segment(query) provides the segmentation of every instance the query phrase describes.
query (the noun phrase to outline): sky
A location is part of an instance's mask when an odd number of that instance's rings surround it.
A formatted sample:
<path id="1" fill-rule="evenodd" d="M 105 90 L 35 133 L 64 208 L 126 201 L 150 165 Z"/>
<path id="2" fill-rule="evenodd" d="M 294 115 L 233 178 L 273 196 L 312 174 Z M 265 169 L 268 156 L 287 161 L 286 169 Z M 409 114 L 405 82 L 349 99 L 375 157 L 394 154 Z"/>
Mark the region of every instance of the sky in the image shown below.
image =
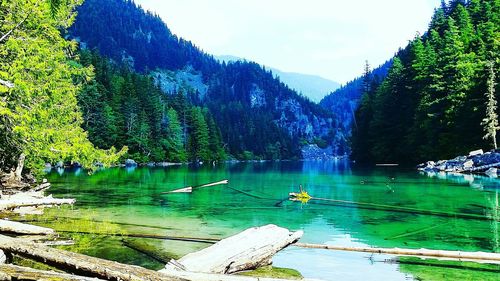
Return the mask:
<path id="1" fill-rule="evenodd" d="M 417 32 L 423 33 L 427 28 L 434 10 L 439 4 L 441 0 L 207 0 L 134 0 L 142 7 L 158 14 L 167 24 L 173 33 L 192 42 L 206 52 L 215 55 L 229 55 L 243 58 L 284 71 L 318 75 L 341 83 L 345 83 L 362 74 L 366 59 L 373 66 L 379 65 L 391 58 L 398 49 L 407 45 Z"/>

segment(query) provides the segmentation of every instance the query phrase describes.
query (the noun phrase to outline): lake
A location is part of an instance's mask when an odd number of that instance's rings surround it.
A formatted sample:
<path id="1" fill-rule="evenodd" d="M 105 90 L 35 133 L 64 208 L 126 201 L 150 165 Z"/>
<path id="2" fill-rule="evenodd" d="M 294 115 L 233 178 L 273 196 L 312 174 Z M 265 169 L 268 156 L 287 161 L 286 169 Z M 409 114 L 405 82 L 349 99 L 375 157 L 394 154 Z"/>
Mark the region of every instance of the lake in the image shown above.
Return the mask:
<path id="1" fill-rule="evenodd" d="M 99 171 L 91 176 L 81 170 L 52 172 L 47 178 L 53 184 L 50 192 L 56 197 L 70 197 L 78 199 L 76 205 L 70 208 L 52 209 L 39 219 L 38 224 L 50 226 L 67 233 L 78 242 L 70 249 L 96 256 L 157 269 L 163 267 L 162 263 L 125 245 L 144 243 L 156 247 L 169 257 L 178 257 L 207 246 L 203 243 L 133 238 L 110 237 L 72 233 L 83 232 L 127 233 L 212 238 L 223 238 L 254 226 L 274 224 L 293 230 L 304 230 L 302 242 L 349 246 L 391 247 L 500 252 L 498 196 L 500 181 L 483 177 L 447 175 L 443 174 L 423 175 L 414 170 L 390 167 L 367 169 L 353 167 L 346 161 L 316 162 L 298 162 L 229 163 L 215 166 L 208 165 L 200 167 L 179 166 L 164 168 L 116 168 Z M 400 258 L 398 263 L 395 256 L 296 248 L 291 246 L 274 257 L 274 266 L 297 269 L 305 277 L 329 280 L 497 280 L 500 267 L 437 261 L 423 261 L 411 258 Z M 160 194 L 179 188 L 223 180 L 228 179 L 229 185 L 195 189 L 192 194 Z M 327 200 L 312 200 L 304 204 L 285 200 L 290 192 L 297 192 L 301 184 L 312 196 Z"/>

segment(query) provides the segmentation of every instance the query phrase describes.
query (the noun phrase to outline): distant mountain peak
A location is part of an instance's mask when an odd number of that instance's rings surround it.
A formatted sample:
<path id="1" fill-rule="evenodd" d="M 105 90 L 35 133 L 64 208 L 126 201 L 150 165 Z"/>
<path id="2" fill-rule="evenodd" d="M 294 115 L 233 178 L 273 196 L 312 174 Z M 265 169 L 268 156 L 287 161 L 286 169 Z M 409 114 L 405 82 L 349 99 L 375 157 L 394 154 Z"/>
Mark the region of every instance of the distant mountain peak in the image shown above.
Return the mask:
<path id="1" fill-rule="evenodd" d="M 339 88 L 340 84 L 336 82 L 317 75 L 299 73 L 295 72 L 288 72 L 267 66 L 263 66 L 268 70 L 272 71 L 272 73 L 290 88 L 300 93 L 314 102 L 318 103 L 325 97 Z M 224 62 L 247 61 L 246 59 L 230 55 L 216 56 L 219 61 Z"/>

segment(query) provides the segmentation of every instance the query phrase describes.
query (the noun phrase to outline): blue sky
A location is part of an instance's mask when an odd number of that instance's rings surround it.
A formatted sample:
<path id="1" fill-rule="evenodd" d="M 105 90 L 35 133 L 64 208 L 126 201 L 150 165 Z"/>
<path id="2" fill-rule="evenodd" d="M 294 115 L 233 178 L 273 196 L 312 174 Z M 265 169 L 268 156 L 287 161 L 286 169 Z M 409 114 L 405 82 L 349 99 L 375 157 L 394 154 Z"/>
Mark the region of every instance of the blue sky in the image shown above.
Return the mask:
<path id="1" fill-rule="evenodd" d="M 434 8 L 439 5 L 440 0 L 262 0 L 134 0 L 141 6 L 160 15 L 174 33 L 194 43 L 207 52 L 216 55 L 229 55 L 241 57 L 286 71 L 318 75 L 338 82 L 344 83 L 361 74 L 365 59 L 373 65 L 379 65 L 392 56 L 400 47 L 404 47 L 418 32 L 424 32 L 430 21 Z"/>

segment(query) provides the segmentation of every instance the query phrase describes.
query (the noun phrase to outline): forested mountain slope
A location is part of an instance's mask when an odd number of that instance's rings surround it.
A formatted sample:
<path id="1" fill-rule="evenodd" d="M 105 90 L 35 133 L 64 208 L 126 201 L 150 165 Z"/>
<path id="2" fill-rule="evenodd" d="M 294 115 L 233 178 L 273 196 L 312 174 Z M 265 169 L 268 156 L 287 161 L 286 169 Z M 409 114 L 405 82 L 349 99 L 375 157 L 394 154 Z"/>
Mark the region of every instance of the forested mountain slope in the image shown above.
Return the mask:
<path id="1" fill-rule="evenodd" d="M 367 77 L 363 81 L 364 91 L 360 106 L 356 114 L 357 126 L 354 130 L 352 145 L 354 159 L 364 162 L 383 162 L 414 163 L 430 159 L 447 159 L 478 148 L 493 148 L 491 134 L 496 134 L 498 129 L 498 108 L 492 106 L 500 97 L 497 72 L 500 61 L 500 0 L 454 0 L 448 3 L 443 2 L 440 8 L 436 10 L 427 32 L 422 35 L 417 35 L 413 41 L 395 57 L 387 76 L 380 84 Z M 489 128 L 489 137 L 485 139 L 485 128 Z"/>
<path id="2" fill-rule="evenodd" d="M 221 140 L 227 152 L 239 158 L 253 158 L 280 159 L 300 157 L 300 146 L 307 143 L 329 141 L 335 133 L 336 121 L 333 115 L 289 88 L 260 66 L 251 62 L 220 63 L 211 56 L 203 52 L 191 43 L 174 36 L 159 17 L 137 7 L 132 1 L 120 0 L 87 0 L 78 10 L 78 16 L 68 35 L 81 41 L 81 46 L 90 49 L 97 49 L 102 55 L 111 59 L 118 65 L 126 65 L 129 69 L 151 76 L 159 88 L 168 95 L 183 95 L 190 105 L 206 109 L 220 130 Z M 163 122 L 166 127 L 169 121 L 164 112 L 170 108 L 169 103 L 162 102 Z M 148 112 L 147 108 L 131 108 L 132 116 L 141 116 L 141 110 Z M 157 136 L 151 127 L 154 123 L 150 123 L 149 128 L 143 127 L 146 136 Z M 120 116 L 127 114 L 122 107 L 112 114 Z M 189 139 L 183 135 L 182 141 L 185 147 L 188 143 Z M 105 146 L 116 145 L 111 139 Z M 141 152 L 148 154 L 151 149 Z M 132 149 L 137 153 L 141 149 Z"/>
<path id="3" fill-rule="evenodd" d="M 352 128 L 357 126 L 356 120 L 354 119 L 355 113 L 358 108 L 363 92 L 363 83 L 364 77 L 358 77 L 347 83 L 325 97 L 321 100 L 320 105 L 334 114 L 339 122 L 336 123 L 335 131 L 338 132 L 331 143 L 337 155 L 350 154 L 350 144 L 352 133 Z M 374 69 L 365 69 L 366 73 L 374 83 L 378 83 L 385 78 L 387 72 L 393 62 L 390 60 Z"/>

